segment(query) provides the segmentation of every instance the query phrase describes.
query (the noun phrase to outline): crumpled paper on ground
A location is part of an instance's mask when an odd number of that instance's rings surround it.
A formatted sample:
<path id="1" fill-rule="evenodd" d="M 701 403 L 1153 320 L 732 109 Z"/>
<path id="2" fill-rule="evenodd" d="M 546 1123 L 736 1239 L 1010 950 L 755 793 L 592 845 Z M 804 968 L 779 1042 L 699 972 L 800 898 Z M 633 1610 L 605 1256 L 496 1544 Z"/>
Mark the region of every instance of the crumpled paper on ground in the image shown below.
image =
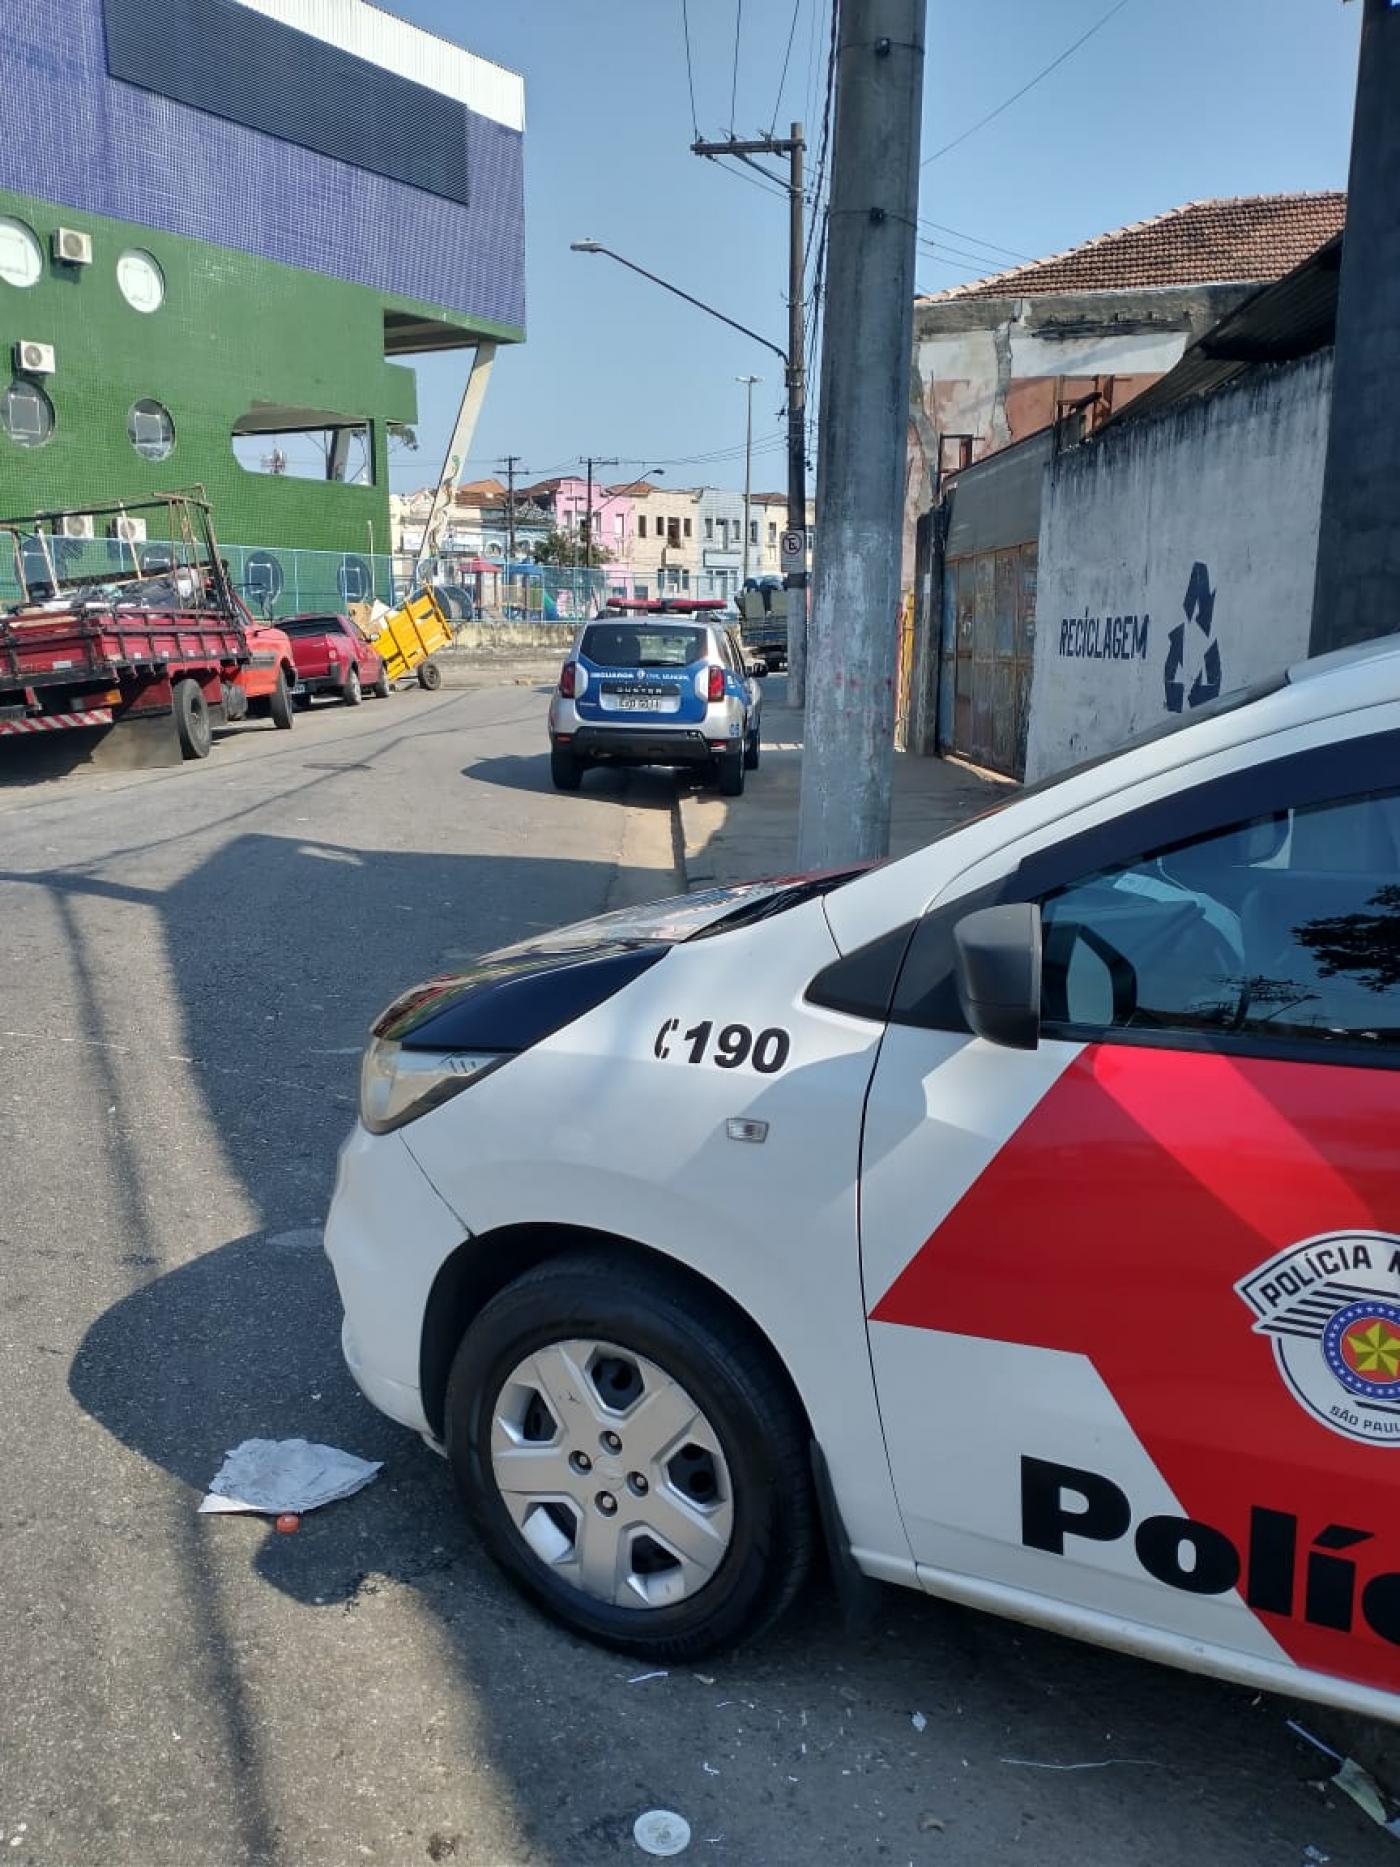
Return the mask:
<path id="1" fill-rule="evenodd" d="M 264 1514 L 303 1513 L 351 1495 L 370 1483 L 382 1466 L 328 1446 L 299 1439 L 281 1441 L 250 1439 L 229 1451 L 199 1508 L 201 1513 L 246 1512 Z"/>

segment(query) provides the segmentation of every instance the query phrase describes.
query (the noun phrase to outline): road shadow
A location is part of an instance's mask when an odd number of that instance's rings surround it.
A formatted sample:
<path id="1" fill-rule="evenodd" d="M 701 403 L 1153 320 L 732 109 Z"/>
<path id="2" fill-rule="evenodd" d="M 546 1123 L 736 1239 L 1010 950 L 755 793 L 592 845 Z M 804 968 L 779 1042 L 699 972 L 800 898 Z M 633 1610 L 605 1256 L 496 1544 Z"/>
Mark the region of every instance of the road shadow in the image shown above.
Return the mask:
<path id="1" fill-rule="evenodd" d="M 682 784 L 692 782 L 681 773 L 665 768 L 630 768 L 599 766 L 585 772 L 577 797 L 605 799 L 629 808 L 669 810 Z M 485 758 L 464 767 L 461 775 L 469 780 L 510 790 L 554 795 L 548 750 L 535 754 Z"/>

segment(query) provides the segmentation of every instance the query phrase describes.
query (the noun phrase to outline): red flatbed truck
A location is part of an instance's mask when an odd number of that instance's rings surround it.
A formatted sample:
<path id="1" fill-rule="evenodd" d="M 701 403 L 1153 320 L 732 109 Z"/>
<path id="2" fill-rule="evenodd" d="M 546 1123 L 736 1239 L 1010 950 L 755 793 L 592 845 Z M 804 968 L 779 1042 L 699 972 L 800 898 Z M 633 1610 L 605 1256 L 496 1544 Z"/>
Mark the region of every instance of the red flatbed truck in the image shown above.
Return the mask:
<path id="1" fill-rule="evenodd" d="M 72 536 L 73 514 L 44 513 L 0 520 L 0 548 L 9 543 L 19 602 L 9 601 L 0 617 L 0 737 L 94 731 L 119 764 L 160 764 L 207 756 L 214 726 L 260 717 L 288 730 L 295 718 L 291 692 L 296 676 L 289 640 L 277 626 L 255 621 L 235 590 L 217 547 L 209 506 L 197 492 L 88 510 L 92 536 Z M 164 517 L 169 537 L 151 542 L 146 513 Z M 108 519 L 113 537 L 97 538 L 96 525 Z"/>

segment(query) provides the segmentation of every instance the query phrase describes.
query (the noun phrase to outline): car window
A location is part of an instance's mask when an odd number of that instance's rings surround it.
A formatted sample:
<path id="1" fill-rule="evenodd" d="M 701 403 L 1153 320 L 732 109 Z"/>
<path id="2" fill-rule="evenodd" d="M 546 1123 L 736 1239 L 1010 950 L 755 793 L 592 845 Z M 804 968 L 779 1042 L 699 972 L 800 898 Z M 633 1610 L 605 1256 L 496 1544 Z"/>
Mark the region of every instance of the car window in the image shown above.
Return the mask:
<path id="1" fill-rule="evenodd" d="M 601 622 L 589 626 L 583 633 L 580 654 L 599 668 L 684 667 L 705 658 L 707 631 L 695 626 Z"/>
<path id="2" fill-rule="evenodd" d="M 1046 896 L 1041 903 L 1043 946 L 1042 1007 L 1046 1024 L 1093 1031 L 1211 1033 L 1221 1037 L 1376 1049 L 1400 1045 L 1400 789 L 1263 816 L 1151 853 L 1131 863 L 1099 871 Z"/>

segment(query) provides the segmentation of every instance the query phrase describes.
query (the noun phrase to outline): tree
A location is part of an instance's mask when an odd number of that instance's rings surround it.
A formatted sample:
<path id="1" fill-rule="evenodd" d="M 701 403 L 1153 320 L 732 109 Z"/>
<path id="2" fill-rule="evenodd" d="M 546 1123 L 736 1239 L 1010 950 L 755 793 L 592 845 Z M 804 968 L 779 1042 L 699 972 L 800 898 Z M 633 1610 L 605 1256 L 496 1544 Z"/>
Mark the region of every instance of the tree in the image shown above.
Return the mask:
<path id="1" fill-rule="evenodd" d="M 549 532 L 544 539 L 537 542 L 534 548 L 535 563 L 582 567 L 585 556 L 585 543 L 582 537 L 569 530 L 562 530 L 556 527 Z M 612 561 L 612 554 L 595 541 L 590 554 L 595 567 Z"/>

